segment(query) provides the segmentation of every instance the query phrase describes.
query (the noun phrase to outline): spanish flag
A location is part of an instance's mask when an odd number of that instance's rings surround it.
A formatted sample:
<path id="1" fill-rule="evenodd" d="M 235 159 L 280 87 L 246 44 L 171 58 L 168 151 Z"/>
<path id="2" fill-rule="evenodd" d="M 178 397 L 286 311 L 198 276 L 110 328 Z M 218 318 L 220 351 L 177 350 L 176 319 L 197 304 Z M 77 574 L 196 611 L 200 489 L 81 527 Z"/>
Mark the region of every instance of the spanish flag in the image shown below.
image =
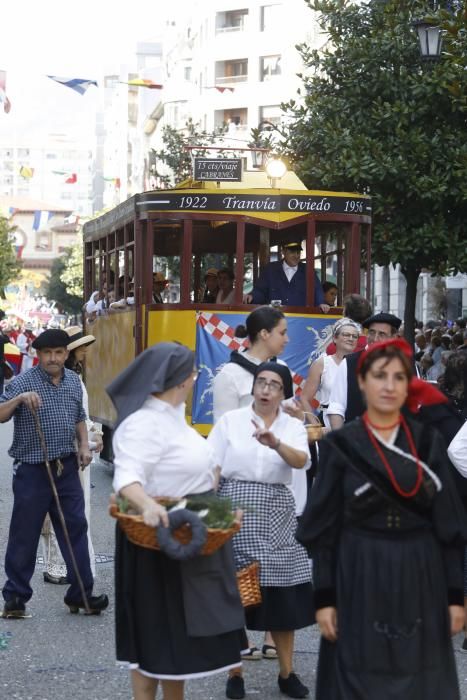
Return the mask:
<path id="1" fill-rule="evenodd" d="M 123 83 L 130 86 L 137 87 L 143 87 L 151 89 L 163 89 L 163 85 L 154 83 L 152 80 L 147 79 L 143 79 L 137 78 Z"/>

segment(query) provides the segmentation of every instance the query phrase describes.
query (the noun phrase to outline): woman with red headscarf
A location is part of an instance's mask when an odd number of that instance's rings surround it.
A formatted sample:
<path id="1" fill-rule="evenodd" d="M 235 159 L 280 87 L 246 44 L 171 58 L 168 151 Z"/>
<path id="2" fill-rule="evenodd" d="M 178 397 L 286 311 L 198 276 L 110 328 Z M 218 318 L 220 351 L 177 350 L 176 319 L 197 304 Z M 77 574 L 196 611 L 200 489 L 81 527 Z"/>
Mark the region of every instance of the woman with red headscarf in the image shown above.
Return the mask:
<path id="1" fill-rule="evenodd" d="M 371 345 L 361 357 L 358 368 L 358 380 L 367 404 L 366 414 L 320 441 L 320 468 L 298 534 L 299 541 L 306 546 L 313 559 L 313 576 L 316 617 L 322 636 L 319 659 L 316 700 L 460 700 L 451 636 L 461 631 L 464 623 L 463 596 L 463 548 L 467 535 L 465 514 L 451 481 L 450 467 L 440 433 L 405 416 L 404 405 L 414 412 L 421 406 L 446 400 L 436 388 L 412 377 L 412 349 L 403 339 L 395 339 Z"/>

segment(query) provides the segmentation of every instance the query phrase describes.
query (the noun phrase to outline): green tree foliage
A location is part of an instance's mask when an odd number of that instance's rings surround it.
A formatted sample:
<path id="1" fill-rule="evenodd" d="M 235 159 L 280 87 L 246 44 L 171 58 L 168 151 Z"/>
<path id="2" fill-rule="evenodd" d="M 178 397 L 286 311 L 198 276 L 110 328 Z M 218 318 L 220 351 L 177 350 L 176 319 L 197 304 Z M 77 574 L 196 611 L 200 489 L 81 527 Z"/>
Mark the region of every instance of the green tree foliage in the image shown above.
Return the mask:
<path id="1" fill-rule="evenodd" d="M 298 47 L 308 71 L 303 76 L 303 98 L 284 105 L 291 119 L 286 133 L 288 150 L 297 170 L 308 186 L 367 192 L 373 199 L 373 260 L 379 264 L 399 263 L 407 281 L 405 320 L 406 332 L 410 334 L 413 327 L 417 280 L 422 268 L 441 274 L 450 271 L 467 270 L 466 220 L 467 212 L 467 134 L 465 111 L 461 100 L 455 98 L 449 86 L 458 85 L 459 94 L 467 95 L 467 74 L 460 62 L 442 59 L 436 64 L 423 66 L 419 55 L 418 44 L 412 25 L 413 19 L 427 15 L 425 2 L 394 0 L 355 3 L 344 0 L 307 0 L 310 7 L 318 12 L 320 25 L 330 38 L 323 50 L 318 52 L 305 45 Z"/>
<path id="2" fill-rule="evenodd" d="M 164 163 L 172 172 L 172 176 L 162 175 L 156 171 L 156 175 L 168 186 L 176 184 L 192 176 L 192 157 L 205 155 L 203 151 L 187 150 L 185 146 L 206 146 L 213 145 L 225 132 L 225 127 L 209 132 L 203 130 L 190 118 L 186 123 L 184 129 L 180 131 L 168 125 L 164 126 L 162 134 L 163 148 L 159 151 L 152 149 L 152 158 L 156 164 L 156 169 L 158 162 Z"/>
<path id="3" fill-rule="evenodd" d="M 83 242 L 80 234 L 76 243 L 69 248 L 69 255 L 67 255 L 64 269 L 60 276 L 61 280 L 66 287 L 67 293 L 73 296 L 83 299 L 83 295 L 84 291 L 83 286 Z"/>
<path id="4" fill-rule="evenodd" d="M 49 301 L 55 301 L 60 308 L 64 313 L 77 314 L 81 311 L 83 304 L 83 300 L 82 295 L 77 295 L 69 292 L 67 285 L 63 282 L 62 277 L 66 270 L 67 266 L 67 262 L 73 252 L 71 247 L 65 254 L 54 259 L 51 270 L 46 296 Z M 81 278 L 82 276 L 82 266 L 81 268 Z"/>
<path id="5" fill-rule="evenodd" d="M 4 299 L 4 294 L 3 290 L 7 285 L 18 277 L 21 267 L 21 263 L 17 258 L 13 245 L 13 237 L 16 227 L 11 225 L 8 219 L 0 216 L 0 295 Z"/>

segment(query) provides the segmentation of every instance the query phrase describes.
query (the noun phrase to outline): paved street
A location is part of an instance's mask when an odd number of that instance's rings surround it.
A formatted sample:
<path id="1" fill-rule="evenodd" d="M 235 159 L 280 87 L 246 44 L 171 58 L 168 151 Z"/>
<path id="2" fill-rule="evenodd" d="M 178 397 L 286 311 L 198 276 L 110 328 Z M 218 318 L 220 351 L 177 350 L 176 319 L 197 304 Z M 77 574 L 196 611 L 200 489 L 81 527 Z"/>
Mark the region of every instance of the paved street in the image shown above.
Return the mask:
<path id="1" fill-rule="evenodd" d="M 111 600 L 111 607 L 99 617 L 76 616 L 69 614 L 63 603 L 64 587 L 45 584 L 42 580 L 42 569 L 39 562 L 33 581 L 34 594 L 28 608 L 33 618 L 21 621 L 0 619 L 0 699 L 11 700 L 130 700 L 131 696 L 128 674 L 115 666 L 113 626 L 113 522 L 107 515 L 107 502 L 111 487 L 111 476 L 103 467 L 92 466 L 92 530 L 97 559 L 97 571 L 96 592 L 107 592 Z M 0 558 L 3 563 L 11 506 L 11 460 L 6 453 L 11 439 L 11 424 L 0 425 L 0 454 L 2 467 L 0 473 Z M 247 697 L 263 700 L 281 697 L 276 684 L 277 667 L 274 661 L 245 662 Z M 314 628 L 297 634 L 295 663 L 296 669 L 306 683 L 313 687 L 316 669 L 318 637 Z M 224 698 L 225 676 L 220 675 L 206 680 L 193 681 L 188 684 L 187 697 L 191 700 L 207 700 L 213 698 Z M 456 653 L 463 698 L 467 700 L 467 655 Z M 253 635 L 252 639 L 260 646 L 262 637 Z M 461 640 L 457 638 L 455 642 L 457 649 Z"/>

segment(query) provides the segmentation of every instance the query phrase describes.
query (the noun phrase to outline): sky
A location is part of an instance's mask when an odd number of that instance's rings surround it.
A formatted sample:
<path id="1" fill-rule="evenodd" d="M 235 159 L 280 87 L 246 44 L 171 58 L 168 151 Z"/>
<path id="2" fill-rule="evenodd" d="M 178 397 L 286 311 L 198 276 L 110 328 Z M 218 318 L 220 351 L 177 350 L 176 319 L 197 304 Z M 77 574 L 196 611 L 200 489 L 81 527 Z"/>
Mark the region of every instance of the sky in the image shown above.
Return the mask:
<path id="1" fill-rule="evenodd" d="M 1 7 L 2 34 L 0 42 L 0 70 L 7 71 L 7 94 L 12 106 L 9 115 L 0 114 L 0 143 L 7 138 L 15 138 L 19 143 L 25 135 L 40 134 L 45 132 L 78 134 L 92 128 L 94 112 L 97 106 L 97 90 L 92 86 L 83 97 L 46 77 L 51 75 L 99 80 L 104 73 L 111 72 L 128 63 L 138 41 L 158 40 L 164 28 L 163 3 L 153 0 L 81 0 L 77 3 L 66 0 L 3 0 Z M 182 9 L 185 0 L 172 0 L 172 7 Z"/>

